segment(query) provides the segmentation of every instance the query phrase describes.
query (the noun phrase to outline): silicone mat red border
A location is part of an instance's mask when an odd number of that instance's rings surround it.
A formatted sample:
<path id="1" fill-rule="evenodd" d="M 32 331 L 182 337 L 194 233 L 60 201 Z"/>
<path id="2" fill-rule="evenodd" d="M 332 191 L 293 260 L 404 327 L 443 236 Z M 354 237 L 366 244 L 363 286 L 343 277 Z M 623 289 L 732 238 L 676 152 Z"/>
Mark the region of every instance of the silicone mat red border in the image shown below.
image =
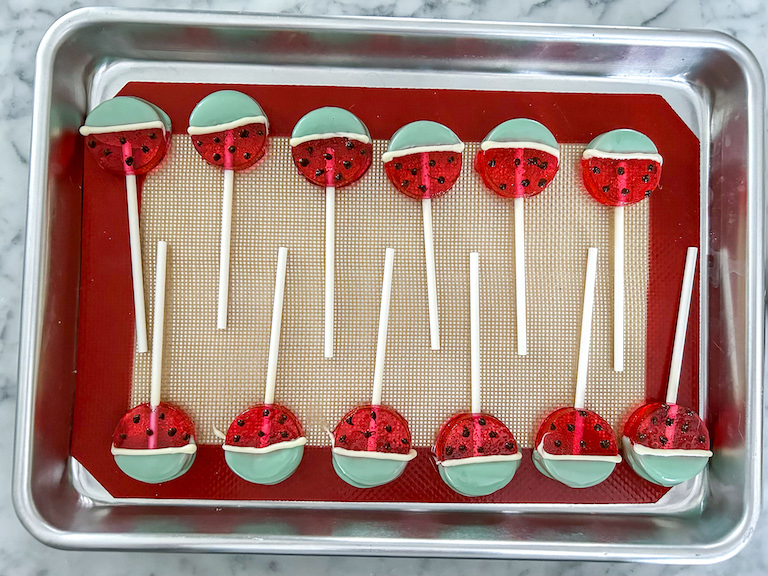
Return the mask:
<path id="1" fill-rule="evenodd" d="M 114 497 L 364 502 L 607 503 L 648 503 L 657 501 L 667 490 L 640 479 L 623 462 L 607 481 L 593 488 L 576 490 L 545 478 L 533 468 L 529 449 L 515 478 L 507 487 L 487 497 L 469 498 L 456 494 L 442 483 L 425 447 L 398 480 L 378 488 L 364 490 L 351 487 L 338 478 L 331 467 L 330 448 L 309 447 L 295 475 L 277 486 L 258 486 L 239 479 L 227 468 L 220 446 L 200 446 L 195 464 L 185 476 L 154 487 L 133 481 L 118 470 L 109 451 L 113 427 L 128 408 L 133 354 L 134 324 L 123 179 L 100 170 L 89 153 L 84 157 L 81 285 L 75 408 L 71 452 Z M 526 116 L 548 125 L 559 142 L 587 142 L 600 133 L 620 127 L 635 128 L 650 136 L 665 159 L 660 191 L 650 199 L 650 244 L 647 340 L 646 397 L 661 399 L 666 382 L 686 246 L 699 246 L 699 141 L 661 96 L 496 92 L 486 91 L 336 87 L 226 85 L 254 96 L 268 113 L 272 135 L 287 136 L 298 119 L 309 110 L 330 104 L 351 110 L 365 122 L 375 139 L 388 139 L 400 125 L 427 117 L 450 126 L 463 141 L 480 141 L 490 128 L 511 117 Z M 191 109 L 204 96 L 225 86 L 201 84 L 130 83 L 119 93 L 152 100 L 170 115 L 176 133 L 185 131 Z M 680 403 L 696 406 L 698 393 L 699 305 L 697 276 L 692 302 L 679 397 Z"/>

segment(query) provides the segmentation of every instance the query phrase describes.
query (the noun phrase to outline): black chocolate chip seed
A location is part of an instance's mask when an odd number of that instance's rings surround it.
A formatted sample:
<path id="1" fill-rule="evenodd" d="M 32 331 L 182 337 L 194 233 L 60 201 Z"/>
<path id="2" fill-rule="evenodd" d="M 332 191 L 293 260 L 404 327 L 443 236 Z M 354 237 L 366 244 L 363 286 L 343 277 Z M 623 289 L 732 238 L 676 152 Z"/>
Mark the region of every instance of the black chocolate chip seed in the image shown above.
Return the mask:
<path id="1" fill-rule="evenodd" d="M 240 137 L 245 138 L 247 138 L 249 135 L 249 131 L 244 129 L 245 130 L 241 130 L 240 135 Z"/>
<path id="2" fill-rule="evenodd" d="M 499 435 L 498 434 L 497 432 L 492 430 L 493 431 L 489 432 L 489 437 L 491 438 L 495 438 Z"/>
<path id="3" fill-rule="evenodd" d="M 418 169 L 414 168 L 410 170 L 410 173 L 413 175 L 417 175 L 418 171 Z"/>
<path id="4" fill-rule="evenodd" d="M 127 157 L 125 160 L 125 164 L 128 166 L 132 166 L 132 165 L 134 161 L 133 157 Z"/>
<path id="5" fill-rule="evenodd" d="M 486 420 L 482 417 L 478 419 L 478 423 L 482 426 L 486 425 Z"/>
<path id="6" fill-rule="evenodd" d="M 547 180 L 542 178 L 538 182 L 538 186 L 541 187 L 545 186 L 547 182 Z"/>
<path id="7" fill-rule="evenodd" d="M 434 159 L 430 159 L 428 162 L 428 166 L 433 167 L 434 167 L 436 163 Z"/>
<path id="8" fill-rule="evenodd" d="M 139 423 L 140 419 L 140 415 L 134 415 L 133 418 L 133 422 L 135 423 Z"/>
<path id="9" fill-rule="evenodd" d="M 602 190 L 604 193 L 608 193 L 610 189 L 610 187 L 608 186 L 603 186 Z"/>
<path id="10" fill-rule="evenodd" d="M 601 440 L 600 443 L 601 448 L 606 449 L 608 449 L 610 446 L 610 442 L 607 440 Z"/>
<path id="11" fill-rule="evenodd" d="M 213 157 L 214 161 L 217 161 L 221 159 L 221 155 L 218 153 L 214 153 Z"/>
<path id="12" fill-rule="evenodd" d="M 575 428 L 576 427 L 572 424 L 567 424 L 567 430 L 570 432 L 574 432 Z"/>
<path id="13" fill-rule="evenodd" d="M 236 149 L 237 148 L 233 145 L 231 145 L 228 147 L 228 151 L 231 153 L 235 153 Z"/>
<path id="14" fill-rule="evenodd" d="M 699 435 L 697 439 L 698 439 L 699 443 L 705 443 L 705 437 L 703 435 Z"/>
<path id="15" fill-rule="evenodd" d="M 623 188 L 621 191 L 622 195 L 628 195 L 630 192 L 631 191 L 627 188 Z"/>
<path id="16" fill-rule="evenodd" d="M 307 153 L 311 155 L 314 149 L 312 149 L 314 148 L 310 146 L 306 148 Z"/>
<path id="17" fill-rule="evenodd" d="M 173 436 L 177 433 L 177 429 L 175 428 L 170 428 L 167 433 L 169 434 L 167 435 L 171 437 Z"/>
<path id="18" fill-rule="evenodd" d="M 464 427 L 462 432 L 462 436 L 465 437 L 469 437 L 470 435 L 470 430 L 466 427 Z"/>
<path id="19" fill-rule="evenodd" d="M 341 181 L 343 176 L 342 175 L 341 173 L 337 173 L 334 175 L 334 179 L 337 181 Z"/>
<path id="20" fill-rule="evenodd" d="M 418 186 L 418 189 L 422 192 L 426 192 L 427 188 L 425 185 L 422 184 Z"/>
<path id="21" fill-rule="evenodd" d="M 525 180 L 522 180 L 521 185 L 524 187 L 528 187 L 530 183 L 531 182 L 527 179 L 523 179 Z"/>
<path id="22" fill-rule="evenodd" d="M 366 430 L 363 432 L 363 436 L 367 438 L 369 438 L 372 434 L 372 432 L 368 430 Z"/>
<path id="23" fill-rule="evenodd" d="M 409 440 L 406 438 L 402 438 L 400 442 L 404 444 L 407 445 L 409 444 Z"/>
<path id="24" fill-rule="evenodd" d="M 241 438 L 241 436 L 240 435 L 237 435 L 233 436 L 233 441 L 235 442 L 239 442 Z"/>
<path id="25" fill-rule="evenodd" d="M 505 443 L 505 448 L 509 450 L 513 450 L 515 447 L 513 443 L 512 442 L 509 442 Z"/>
<path id="26" fill-rule="evenodd" d="M 127 438 L 127 434 L 123 433 L 122 433 L 119 435 L 120 439 L 124 439 L 123 440 Z"/>
<path id="27" fill-rule="evenodd" d="M 445 449 L 445 454 L 447 455 L 451 455 L 453 452 L 453 447 L 451 446 L 447 446 Z"/>
<path id="28" fill-rule="evenodd" d="M 649 172 L 653 172 L 655 168 L 653 164 L 649 164 L 648 166 L 648 170 Z"/>
<path id="29" fill-rule="evenodd" d="M 262 437 L 266 434 L 261 430 L 259 430 L 257 434 L 258 434 L 259 437 Z"/>
<path id="30" fill-rule="evenodd" d="M 150 149 L 149 148 L 148 146 L 144 145 L 141 148 L 142 152 L 144 153 L 148 153 Z"/>
<path id="31" fill-rule="evenodd" d="M 308 165 L 309 164 L 309 160 L 305 158 L 303 158 L 299 160 L 299 164 L 304 167 Z"/>
<path id="32" fill-rule="evenodd" d="M 402 164 L 400 163 L 395 163 L 394 167 L 395 167 L 396 170 L 398 170 L 402 169 Z"/>
<path id="33" fill-rule="evenodd" d="M 258 130 L 257 133 L 258 136 L 262 136 L 264 135 L 264 131 L 262 130 Z"/>
<path id="34" fill-rule="evenodd" d="M 241 419 L 237 421 L 237 425 L 242 427 L 243 426 L 245 425 L 245 421 Z"/>
<path id="35" fill-rule="evenodd" d="M 554 444 L 556 447 L 560 447 L 561 446 L 561 442 L 560 440 L 556 440 L 555 439 Z"/>
<path id="36" fill-rule="evenodd" d="M 586 442 L 583 440 L 581 440 L 580 443 L 580 447 L 583 449 L 587 448 L 586 447 Z"/>
<path id="37" fill-rule="evenodd" d="M 351 416 L 346 419 L 347 424 L 352 425 L 353 421 L 352 417 Z"/>
<path id="38" fill-rule="evenodd" d="M 377 416 L 375 411 L 371 411 L 370 416 L 371 419 L 376 420 L 376 418 Z"/>
<path id="39" fill-rule="evenodd" d="M 672 426 L 674 422 L 674 419 L 668 417 L 665 422 L 667 426 Z"/>
<path id="40" fill-rule="evenodd" d="M 219 137 L 214 137 L 213 140 L 216 143 L 220 143 L 221 141 Z"/>
<path id="41" fill-rule="evenodd" d="M 648 174 L 641 176 L 641 180 L 645 183 L 648 183 L 650 179 Z"/>
<path id="42" fill-rule="evenodd" d="M 96 146 L 96 142 L 93 140 L 92 140 L 88 142 L 88 146 L 91 148 L 95 148 Z"/>
<path id="43" fill-rule="evenodd" d="M 338 440 L 341 443 L 345 443 L 346 441 L 346 435 L 341 435 Z"/>
<path id="44" fill-rule="evenodd" d="M 323 174 L 326 171 L 322 169 L 316 169 L 315 174 L 315 176 L 319 176 Z"/>
<path id="45" fill-rule="evenodd" d="M 587 416 L 587 412 L 582 410 L 579 410 L 578 413 L 582 418 L 586 418 Z"/>
<path id="46" fill-rule="evenodd" d="M 685 432 L 689 431 L 690 426 L 688 422 L 684 422 L 681 428 L 683 432 Z"/>
<path id="47" fill-rule="evenodd" d="M 265 417 L 269 416 L 270 413 L 268 409 L 264 409 L 262 413 L 263 416 Z"/>
<path id="48" fill-rule="evenodd" d="M 155 137 L 157 137 L 155 133 L 150 133 L 149 136 L 150 139 L 153 140 L 157 138 Z"/>
<path id="49" fill-rule="evenodd" d="M 247 160 L 251 158 L 251 154 L 249 152 L 245 152 L 243 155 L 243 158 Z"/>
<path id="50" fill-rule="evenodd" d="M 599 424 L 595 424 L 594 426 L 594 430 L 599 432 L 600 431 L 602 430 L 602 426 Z"/>
<path id="51" fill-rule="evenodd" d="M 503 183 L 499 184 L 499 189 L 501 190 L 505 190 L 507 188 L 507 184 L 506 183 Z"/>
<path id="52" fill-rule="evenodd" d="M 495 159 L 491 159 L 488 163 L 488 166 L 492 168 L 495 167 L 496 163 Z"/>
<path id="53" fill-rule="evenodd" d="M 640 433 L 639 432 L 638 437 L 640 440 L 645 440 L 647 436 L 645 433 Z"/>
<path id="54" fill-rule="evenodd" d="M 332 160 L 333 158 L 332 154 L 326 152 L 326 153 L 323 154 L 323 158 L 326 160 Z"/>
<path id="55" fill-rule="evenodd" d="M 407 187 L 409 184 L 409 180 L 403 180 L 401 183 L 401 187 Z"/>
<path id="56" fill-rule="evenodd" d="M 438 183 L 443 184 L 445 183 L 445 179 L 444 176 L 439 176 L 437 179 Z"/>
<path id="57" fill-rule="evenodd" d="M 618 175 L 624 175 L 625 173 L 625 169 L 622 167 L 618 167 L 617 172 Z"/>
<path id="58" fill-rule="evenodd" d="M 651 196 L 652 192 L 650 190 L 646 190 L 648 191 L 645 191 L 644 195 L 646 198 Z"/>
<path id="59" fill-rule="evenodd" d="M 120 137 L 119 139 L 119 143 L 122 145 L 126 144 L 126 138 L 124 137 Z"/>
<path id="60" fill-rule="evenodd" d="M 350 161 L 346 160 L 345 159 L 342 163 L 344 167 L 344 168 L 349 169 L 352 165 L 352 163 Z"/>
<path id="61" fill-rule="evenodd" d="M 592 168 L 592 172 L 595 174 L 600 174 L 600 168 L 595 166 L 595 167 Z"/>
<path id="62" fill-rule="evenodd" d="M 196 144 L 199 148 L 200 147 L 203 145 L 202 141 L 198 140 L 197 142 L 196 140 Z"/>
<path id="63" fill-rule="evenodd" d="M 346 148 L 350 150 L 354 148 L 354 144 L 352 141 L 348 140 L 345 143 Z"/>
<path id="64" fill-rule="evenodd" d="M 659 439 L 662 446 L 666 445 L 668 441 L 667 437 L 663 435 L 662 434 Z"/>
<path id="65" fill-rule="evenodd" d="M 160 413 L 159 415 L 159 419 L 164 420 L 165 418 L 165 413 Z"/>
<path id="66" fill-rule="evenodd" d="M 155 433 L 149 428 L 147 428 L 146 431 L 147 436 L 151 436 Z"/>
<path id="67" fill-rule="evenodd" d="M 183 441 L 188 441 L 190 439 L 190 435 L 188 434 L 184 434 L 183 438 L 182 436 Z"/>
<path id="68" fill-rule="evenodd" d="M 450 156 L 447 161 L 449 162 L 447 163 L 453 163 L 455 160 L 456 159 L 452 156 Z"/>
<path id="69" fill-rule="evenodd" d="M 278 423 L 281 424 L 285 423 L 286 419 L 287 421 L 287 417 L 285 414 L 281 414 L 279 418 L 278 419 Z"/>
<path id="70" fill-rule="evenodd" d="M 289 435 L 290 434 L 286 431 L 282 431 L 281 434 L 281 435 L 283 438 L 287 438 Z"/>
<path id="71" fill-rule="evenodd" d="M 389 433 L 392 432 L 392 426 L 387 424 L 385 427 L 385 431 Z"/>
<path id="72" fill-rule="evenodd" d="M 388 441 L 387 443 L 385 443 L 383 447 L 384 447 L 385 450 L 390 451 L 391 449 L 391 445 Z"/>
<path id="73" fill-rule="evenodd" d="M 462 444 L 459 447 L 460 452 L 465 452 L 466 450 L 466 446 Z"/>
<path id="74" fill-rule="evenodd" d="M 521 163 L 520 159 L 518 158 L 517 157 L 514 161 L 514 165 L 517 166 L 519 166 Z"/>
<path id="75" fill-rule="evenodd" d="M 655 416 L 651 418 L 651 423 L 654 425 L 656 425 L 658 422 L 657 416 L 656 418 Z"/>
<path id="76" fill-rule="evenodd" d="M 551 423 L 550 426 L 550 430 L 552 431 L 556 430 L 556 425 L 553 423 Z"/>
<path id="77" fill-rule="evenodd" d="M 482 453 L 484 452 L 484 448 L 482 446 L 478 446 L 480 447 L 477 447 L 477 451 L 478 453 Z"/>

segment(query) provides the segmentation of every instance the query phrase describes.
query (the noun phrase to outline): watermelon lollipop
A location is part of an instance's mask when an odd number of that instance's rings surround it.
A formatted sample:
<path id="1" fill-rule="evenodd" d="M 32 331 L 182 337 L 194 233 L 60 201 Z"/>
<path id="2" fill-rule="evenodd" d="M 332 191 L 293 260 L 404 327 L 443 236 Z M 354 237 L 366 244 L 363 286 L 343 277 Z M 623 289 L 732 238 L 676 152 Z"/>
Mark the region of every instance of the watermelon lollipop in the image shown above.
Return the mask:
<path id="1" fill-rule="evenodd" d="M 166 153 L 170 141 L 171 125 L 169 117 L 155 105 L 135 97 L 115 97 L 100 104 L 88 114 L 80 132 L 85 138 L 86 147 L 94 156 L 102 168 L 125 176 L 132 272 L 137 348 L 140 353 L 148 350 L 141 250 L 136 176 L 149 172 L 160 162 Z"/>
<path id="2" fill-rule="evenodd" d="M 218 290 L 217 329 L 226 329 L 227 317 L 234 178 L 234 172 L 248 169 L 263 156 L 266 148 L 268 131 L 268 121 L 258 103 L 250 97 L 237 91 L 223 90 L 209 95 L 199 102 L 190 115 L 188 131 L 195 149 L 207 163 L 222 168 L 224 172 L 223 199 Z"/>
<path id="3" fill-rule="evenodd" d="M 549 185 L 558 170 L 559 158 L 559 146 L 551 132 L 541 124 L 531 119 L 519 118 L 504 122 L 492 130 L 484 139 L 477 154 L 475 167 L 489 188 L 501 197 L 513 199 L 517 318 L 517 347 L 519 355 L 527 355 L 524 226 L 524 200 L 540 193 Z"/>
<path id="4" fill-rule="evenodd" d="M 150 402 L 135 407 L 125 414 L 115 429 L 111 451 L 119 468 L 129 476 L 142 482 L 155 484 L 172 480 L 186 473 L 194 461 L 197 449 L 194 438 L 194 427 L 192 421 L 180 408 L 160 401 L 160 392 L 164 338 L 165 294 L 167 251 L 167 242 L 159 241 L 157 249 L 157 265 L 155 291 L 155 301 Z"/>
<path id="5" fill-rule="evenodd" d="M 387 152 L 383 155 L 384 168 L 389 179 L 396 188 L 404 194 L 422 202 L 425 253 L 426 261 L 431 349 L 436 350 L 440 348 L 440 342 L 437 300 L 437 288 L 434 247 L 432 211 L 431 200 L 450 190 L 458 178 L 461 170 L 464 145 L 450 129 L 438 123 L 430 121 L 416 121 L 401 127 L 392 137 L 389 143 Z"/>
<path id="6" fill-rule="evenodd" d="M 585 186 L 592 197 L 602 204 L 615 207 L 614 214 L 614 371 L 624 371 L 624 207 L 636 203 L 649 196 L 658 185 L 661 173 L 662 158 L 653 142 L 642 133 L 628 129 L 619 129 L 602 134 L 590 142 L 582 157 L 582 175 Z"/>
<path id="7" fill-rule="evenodd" d="M 575 400 L 573 408 L 560 408 L 549 415 L 541 425 L 536 436 L 533 461 L 537 469 L 546 476 L 573 488 L 584 488 L 596 485 L 607 479 L 621 459 L 613 430 L 605 420 L 595 413 L 585 408 L 587 370 L 595 292 L 597 257 L 597 248 L 589 248 L 588 255 L 577 377 Z"/>
<path id="8" fill-rule="evenodd" d="M 281 482 L 293 474 L 302 459 L 306 442 L 300 422 L 288 408 L 275 403 L 276 376 L 282 318 L 287 258 L 287 248 L 279 247 L 278 255 L 267 373 L 264 402 L 245 410 L 235 418 L 224 437 L 225 460 L 232 471 L 245 480 L 256 484 L 271 485 Z"/>
<path id="9" fill-rule="evenodd" d="M 446 484 L 459 493 L 466 496 L 481 496 L 490 494 L 506 486 L 512 479 L 519 466 L 522 457 L 511 431 L 497 418 L 481 411 L 480 374 L 480 322 L 479 299 L 479 254 L 473 251 L 470 255 L 470 309 L 471 331 L 471 412 L 455 415 L 445 422 L 439 431 L 433 451 L 440 475 Z"/>
<path id="10" fill-rule="evenodd" d="M 682 365 L 682 356 L 684 348 L 697 255 L 697 248 L 689 247 L 687 253 L 666 396 L 665 403 L 653 402 L 636 409 L 625 424 L 622 441 L 624 451 L 629 463 L 638 475 L 651 482 L 664 486 L 673 486 L 695 477 L 706 465 L 712 455 L 708 430 L 699 416 L 692 409 L 676 404 Z"/>
<path id="11" fill-rule="evenodd" d="M 374 373 L 372 403 L 352 410 L 345 414 L 332 433 L 332 456 L 334 469 L 341 479 L 353 486 L 360 488 L 368 488 L 382 485 L 392 481 L 401 475 L 409 461 L 417 455 L 411 444 L 411 434 L 406 420 L 394 409 L 381 405 L 383 380 L 394 260 L 394 250 L 388 247 L 385 254 L 385 262 Z"/>
<path id="12" fill-rule="evenodd" d="M 334 107 L 324 107 L 310 112 L 300 119 L 295 126 L 290 141 L 293 159 L 300 173 L 313 184 L 325 187 L 326 209 L 324 335 L 324 356 L 330 359 L 333 355 L 334 287 L 335 259 L 335 191 L 356 181 L 369 169 L 372 159 L 372 144 L 370 134 L 364 123 L 349 111 Z"/>

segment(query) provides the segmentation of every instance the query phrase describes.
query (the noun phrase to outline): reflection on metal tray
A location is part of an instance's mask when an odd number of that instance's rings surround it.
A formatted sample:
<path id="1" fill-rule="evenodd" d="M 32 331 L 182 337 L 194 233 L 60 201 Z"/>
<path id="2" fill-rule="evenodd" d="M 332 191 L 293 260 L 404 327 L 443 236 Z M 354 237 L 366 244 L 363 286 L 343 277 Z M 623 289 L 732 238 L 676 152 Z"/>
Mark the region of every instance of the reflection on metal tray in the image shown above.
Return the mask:
<path id="1" fill-rule="evenodd" d="M 721 34 L 646 30 L 544 27 L 414 20 L 273 17 L 218 14 L 140 12 L 88 9 L 66 16 L 45 36 L 38 55 L 23 308 L 18 430 L 13 497 L 20 518 L 34 535 L 53 545 L 76 548 L 163 548 L 258 552 L 604 559 L 685 562 L 713 561 L 733 554 L 747 541 L 759 510 L 762 349 L 762 79 L 754 59 L 737 43 Z M 238 82 L 245 78 L 267 78 L 273 84 L 328 84 L 353 86 L 660 94 L 701 140 L 701 234 L 700 411 L 711 427 L 715 454 L 708 474 L 653 505 L 579 505 L 577 514 L 562 505 L 528 505 L 512 509 L 490 505 L 450 514 L 437 510 L 415 513 L 405 504 L 370 515 L 365 504 L 327 512 L 309 502 L 255 515 L 246 508 L 215 502 L 115 501 L 101 493 L 90 477 L 68 458 L 75 375 L 61 366 L 74 366 L 79 278 L 82 154 L 74 134 L 91 102 L 110 97 L 130 81 Z M 66 146 L 75 148 L 64 165 Z"/>

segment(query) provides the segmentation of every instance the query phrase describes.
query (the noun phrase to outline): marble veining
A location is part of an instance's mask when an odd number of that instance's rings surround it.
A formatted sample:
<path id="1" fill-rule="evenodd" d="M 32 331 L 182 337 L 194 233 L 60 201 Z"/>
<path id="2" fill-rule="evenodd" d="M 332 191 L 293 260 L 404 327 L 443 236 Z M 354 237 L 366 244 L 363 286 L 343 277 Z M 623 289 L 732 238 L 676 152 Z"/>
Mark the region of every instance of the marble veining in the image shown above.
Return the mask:
<path id="1" fill-rule="evenodd" d="M 229 555 L 142 554 L 109 552 L 63 552 L 40 545 L 19 525 L 10 502 L 11 461 L 16 390 L 20 296 L 35 50 L 44 32 L 58 17 L 75 8 L 90 5 L 114 5 L 117 1 L 28 0 L 24 2 L 0 1 L 0 141 L 6 142 L 0 168 L 0 319 L 0 460 L 5 463 L 0 470 L 0 575 L 50 575 L 109 574 L 113 576 L 148 574 L 315 574 L 319 576 L 343 573 L 366 574 L 460 575 L 533 574 L 580 576 L 594 573 L 639 576 L 682 574 L 699 576 L 732 573 L 748 576 L 768 573 L 768 550 L 762 545 L 768 538 L 768 519 L 762 520 L 749 546 L 731 561 L 710 567 L 668 567 L 622 564 L 589 564 L 574 562 L 539 562 L 471 561 L 412 559 L 294 557 Z M 263 0 L 258 3 L 242 0 L 164 0 L 163 8 L 322 14 L 350 14 L 469 19 L 547 23 L 649 26 L 718 29 L 734 35 L 752 50 L 764 66 L 768 63 L 768 4 L 763 0 L 546 0 L 348 0 Z M 158 7 L 156 0 L 133 0 L 130 5 L 136 8 Z"/>

